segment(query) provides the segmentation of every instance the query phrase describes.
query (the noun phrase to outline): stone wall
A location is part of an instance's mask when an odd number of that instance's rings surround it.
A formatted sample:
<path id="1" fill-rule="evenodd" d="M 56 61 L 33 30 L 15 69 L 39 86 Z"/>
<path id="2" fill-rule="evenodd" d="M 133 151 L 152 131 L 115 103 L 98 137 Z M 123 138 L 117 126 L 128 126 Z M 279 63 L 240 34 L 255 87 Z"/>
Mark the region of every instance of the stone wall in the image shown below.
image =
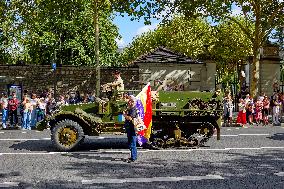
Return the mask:
<path id="1" fill-rule="evenodd" d="M 78 90 L 84 92 L 95 91 L 96 83 L 96 71 L 94 67 L 72 66 L 66 66 L 58 67 L 54 73 L 50 66 L 40 65 L 27 65 L 23 66 L 11 65 L 0 65 L 0 92 L 4 92 L 7 91 L 7 84 L 15 84 L 22 85 L 24 90 L 32 91 L 36 92 L 40 92 L 46 89 L 53 90 L 54 85 L 56 82 L 57 90 L 57 94 L 61 94 L 69 92 Z M 136 67 L 124 68 L 126 67 L 115 68 L 111 68 L 101 67 L 101 84 L 113 81 L 112 71 L 117 70 L 121 70 L 121 76 L 125 83 L 125 89 L 138 89 L 138 83 L 133 81 L 139 81 L 139 69 Z"/>
<path id="2" fill-rule="evenodd" d="M 196 91 L 215 90 L 215 83 L 216 63 L 211 62 L 209 63 L 197 63 L 189 64 L 191 63 L 186 64 L 174 63 L 138 63 L 140 71 L 140 80 L 145 83 L 150 82 L 153 87 L 156 88 L 163 83 L 163 85 L 168 84 L 173 87 L 177 85 L 184 85 L 184 90 L 191 91 Z M 159 85 L 154 81 L 162 81 Z"/>

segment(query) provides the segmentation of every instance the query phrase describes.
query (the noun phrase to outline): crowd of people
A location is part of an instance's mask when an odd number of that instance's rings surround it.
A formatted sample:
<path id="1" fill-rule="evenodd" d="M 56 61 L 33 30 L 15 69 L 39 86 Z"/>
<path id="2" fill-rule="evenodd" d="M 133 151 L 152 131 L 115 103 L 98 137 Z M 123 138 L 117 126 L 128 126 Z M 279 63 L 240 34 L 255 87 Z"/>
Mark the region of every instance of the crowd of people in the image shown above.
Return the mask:
<path id="1" fill-rule="evenodd" d="M 82 94 L 78 91 L 69 93 L 65 95 L 61 95 L 55 100 L 53 93 L 49 90 L 42 92 L 33 93 L 28 93 L 28 91 L 24 91 L 23 98 L 22 100 L 18 99 L 16 92 L 12 92 L 8 97 L 8 93 L 3 93 L 0 97 L 0 109 L 2 113 L 2 129 L 12 128 L 20 128 L 23 130 L 30 130 L 36 126 L 36 123 L 40 121 L 46 117 L 44 116 L 50 115 L 58 106 L 70 104 L 87 103 L 98 101 L 102 101 L 100 98 L 96 97 L 95 92 L 90 92 Z M 106 86 L 107 90 L 114 89 L 118 91 L 124 91 L 124 86 L 123 81 L 118 70 L 113 73 L 114 81 L 106 84 L 101 87 Z M 123 96 L 123 92 L 120 92 L 116 95 L 122 98 Z M 20 116 L 20 122 L 18 114 Z"/>
<path id="2" fill-rule="evenodd" d="M 270 124 L 269 115 L 272 115 L 272 125 L 280 125 L 281 118 L 280 116 L 284 111 L 284 94 L 278 91 L 273 93 L 273 95 L 269 97 L 263 93 L 255 98 L 251 97 L 249 93 L 239 99 L 238 106 L 238 112 L 237 116 L 236 123 L 242 126 L 244 126 L 247 124 L 251 125 L 255 124 L 259 125 L 261 124 L 266 125 Z M 234 105 L 233 100 L 230 94 L 231 93 L 227 93 L 224 98 L 223 104 L 224 106 L 224 124 L 232 124 L 233 120 L 233 113 Z"/>
<path id="3" fill-rule="evenodd" d="M 69 94 L 64 95 L 60 95 L 56 101 L 55 100 L 51 92 L 44 92 L 39 95 L 35 93 L 28 94 L 25 90 L 22 100 L 18 99 L 16 92 L 12 92 L 9 96 L 7 93 L 2 93 L 0 99 L 0 107 L 2 114 L 2 129 L 15 129 L 20 128 L 24 130 L 30 130 L 35 127 L 36 123 L 43 119 L 48 115 L 52 113 L 56 107 L 61 105 L 68 104 L 86 103 L 95 101 L 95 95 L 90 92 L 87 94 L 82 95 L 79 91 L 74 92 L 70 92 Z"/>

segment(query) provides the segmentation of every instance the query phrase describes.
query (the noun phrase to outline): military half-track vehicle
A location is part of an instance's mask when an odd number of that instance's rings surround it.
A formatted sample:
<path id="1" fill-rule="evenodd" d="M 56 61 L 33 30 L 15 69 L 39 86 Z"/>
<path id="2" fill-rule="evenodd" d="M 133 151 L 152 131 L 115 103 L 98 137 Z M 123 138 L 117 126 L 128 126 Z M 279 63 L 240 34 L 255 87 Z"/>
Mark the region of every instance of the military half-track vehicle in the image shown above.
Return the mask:
<path id="1" fill-rule="evenodd" d="M 216 98 L 212 98 L 212 93 L 206 92 L 170 91 L 169 92 L 161 91 L 153 98 L 152 111 L 152 123 L 151 136 L 148 144 L 152 147 L 158 148 L 177 147 L 192 147 L 204 145 L 213 134 L 216 129 L 219 137 L 220 135 L 220 130 L 222 110 L 221 101 Z M 70 105 L 63 106 L 56 112 L 52 115 L 46 118 L 37 124 L 37 129 L 42 130 L 49 127 L 51 131 L 51 139 L 54 146 L 61 151 L 68 151 L 73 150 L 82 144 L 85 136 L 97 136 L 103 133 L 124 133 L 124 122 L 122 112 L 127 108 L 127 102 L 122 99 L 118 99 L 114 96 L 106 100 L 97 99 L 94 103 Z"/>
<path id="2" fill-rule="evenodd" d="M 212 97 L 212 93 L 208 92 L 179 91 L 161 91 L 156 101 L 153 101 L 153 117 L 152 115 L 153 122 L 152 135 L 151 140 L 154 145 L 161 148 L 172 147 L 188 147 L 203 146 L 207 142 L 209 138 L 213 136 L 215 129 L 217 132 L 217 139 L 220 139 L 220 130 L 222 114 L 222 110 L 221 97 Z"/>

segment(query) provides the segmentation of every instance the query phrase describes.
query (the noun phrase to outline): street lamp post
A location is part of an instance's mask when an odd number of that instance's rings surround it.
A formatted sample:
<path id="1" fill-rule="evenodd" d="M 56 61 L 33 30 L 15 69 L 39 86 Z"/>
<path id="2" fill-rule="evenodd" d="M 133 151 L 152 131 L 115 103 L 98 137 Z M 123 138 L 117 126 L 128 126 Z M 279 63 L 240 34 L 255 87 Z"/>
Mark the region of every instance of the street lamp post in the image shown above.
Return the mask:
<path id="1" fill-rule="evenodd" d="M 52 62 L 52 68 L 54 79 L 54 98 L 56 102 L 56 91 L 57 83 L 56 68 L 56 50 L 55 48 L 54 54 L 54 58 Z"/>

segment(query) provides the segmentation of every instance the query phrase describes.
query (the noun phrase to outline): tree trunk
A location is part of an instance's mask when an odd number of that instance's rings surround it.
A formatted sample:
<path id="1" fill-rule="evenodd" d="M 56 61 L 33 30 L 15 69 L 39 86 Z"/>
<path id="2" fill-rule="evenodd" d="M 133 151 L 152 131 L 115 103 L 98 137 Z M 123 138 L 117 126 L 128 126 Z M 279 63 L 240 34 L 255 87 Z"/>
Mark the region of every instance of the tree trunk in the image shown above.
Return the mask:
<path id="1" fill-rule="evenodd" d="M 94 0 L 94 20 L 95 38 L 95 58 L 96 76 L 96 96 L 99 97 L 100 93 L 100 71 L 99 54 L 99 19 L 98 4 L 97 0 Z"/>
<path id="2" fill-rule="evenodd" d="M 252 66 L 252 76 L 250 90 L 250 94 L 252 97 L 256 97 L 256 95 L 258 95 L 260 91 L 260 85 L 259 81 L 260 77 L 260 69 L 259 71 L 260 65 L 260 49 L 259 47 L 254 50 L 254 52 Z"/>

